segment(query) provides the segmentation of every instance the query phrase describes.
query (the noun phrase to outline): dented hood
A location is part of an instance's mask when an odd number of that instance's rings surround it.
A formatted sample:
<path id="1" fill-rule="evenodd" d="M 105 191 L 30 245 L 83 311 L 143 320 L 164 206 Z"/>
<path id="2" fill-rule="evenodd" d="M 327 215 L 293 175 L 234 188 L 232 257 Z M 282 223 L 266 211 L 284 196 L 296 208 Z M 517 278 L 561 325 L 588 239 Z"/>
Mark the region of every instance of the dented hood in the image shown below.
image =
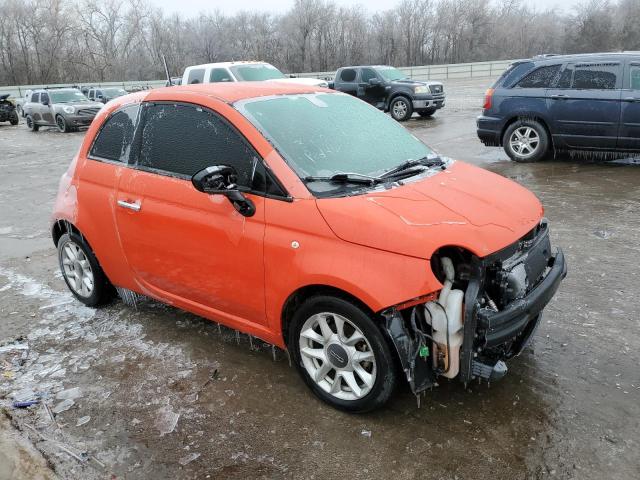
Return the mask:
<path id="1" fill-rule="evenodd" d="M 409 183 L 396 188 L 350 197 L 317 199 L 318 209 L 335 235 L 346 241 L 374 248 L 421 258 L 429 258 L 434 251 L 443 246 L 458 246 L 463 247 L 482 257 L 495 252 L 518 240 L 534 227 L 542 219 L 543 211 L 541 203 L 530 191 L 512 181 L 483 169 L 460 162 L 452 162 L 448 169 L 421 180 Z"/>

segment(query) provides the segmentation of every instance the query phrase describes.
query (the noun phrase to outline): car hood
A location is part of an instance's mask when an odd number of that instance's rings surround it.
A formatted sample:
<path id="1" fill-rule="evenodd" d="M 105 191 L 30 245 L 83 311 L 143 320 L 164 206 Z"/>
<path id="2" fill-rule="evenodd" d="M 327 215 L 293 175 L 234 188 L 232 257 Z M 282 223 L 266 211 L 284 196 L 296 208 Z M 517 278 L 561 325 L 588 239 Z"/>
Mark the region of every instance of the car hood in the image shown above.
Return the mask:
<path id="1" fill-rule="evenodd" d="M 328 86 L 328 81 L 324 80 L 312 78 L 294 77 L 296 78 L 291 78 L 273 79 L 267 81 L 278 82 L 284 82 L 289 83 L 300 84 L 310 86 Z"/>
<path id="2" fill-rule="evenodd" d="M 396 80 L 392 82 L 393 85 L 402 86 L 410 86 L 408 87 L 417 86 L 425 86 L 438 85 L 442 85 L 442 82 L 434 81 L 420 81 L 408 79 L 402 79 L 400 80 Z"/>
<path id="3" fill-rule="evenodd" d="M 10 95 L 11 94 L 2 94 L 4 95 L 0 95 L 0 101 L 3 101 L 7 99 Z"/>
<path id="4" fill-rule="evenodd" d="M 368 194 L 349 197 L 318 199 L 316 203 L 321 214 L 335 235 L 345 241 L 396 253 L 422 258 L 430 258 L 433 252 L 442 246 L 461 246 L 481 257 L 491 254 L 517 241 L 537 225 L 543 217 L 543 209 L 539 200 L 528 190 L 512 181 L 483 169 L 461 162 L 452 162 L 446 170 L 436 173 L 429 177 L 388 190 L 374 191 Z"/>

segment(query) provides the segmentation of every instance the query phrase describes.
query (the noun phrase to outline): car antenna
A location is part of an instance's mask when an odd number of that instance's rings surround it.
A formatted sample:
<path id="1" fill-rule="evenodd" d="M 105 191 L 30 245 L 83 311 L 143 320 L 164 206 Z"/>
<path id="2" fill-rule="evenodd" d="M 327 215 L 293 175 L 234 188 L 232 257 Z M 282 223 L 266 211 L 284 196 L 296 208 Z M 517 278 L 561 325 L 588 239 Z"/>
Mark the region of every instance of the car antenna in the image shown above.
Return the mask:
<path id="1" fill-rule="evenodd" d="M 169 86 L 173 86 L 173 83 L 171 78 L 169 72 L 165 56 L 164 54 L 161 54 L 164 66 L 165 72 L 167 77 L 168 83 Z"/>

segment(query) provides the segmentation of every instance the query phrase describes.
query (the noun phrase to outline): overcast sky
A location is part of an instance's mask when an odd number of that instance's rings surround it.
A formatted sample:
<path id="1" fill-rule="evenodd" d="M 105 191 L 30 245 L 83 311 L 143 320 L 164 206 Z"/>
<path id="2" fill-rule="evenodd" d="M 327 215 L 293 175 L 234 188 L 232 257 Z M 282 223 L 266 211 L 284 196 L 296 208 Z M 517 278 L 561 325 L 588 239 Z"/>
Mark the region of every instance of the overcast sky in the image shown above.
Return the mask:
<path id="1" fill-rule="evenodd" d="M 293 4 L 293 0 L 168 0 L 150 0 L 151 3 L 160 8 L 166 13 L 179 12 L 186 16 L 193 16 L 200 12 L 212 11 L 217 8 L 226 13 L 232 13 L 242 10 L 254 10 L 276 12 L 284 12 Z M 389 9 L 399 2 L 394 0 L 336 0 L 335 3 L 342 5 L 364 5 L 369 11 L 375 11 Z M 557 7 L 565 10 L 578 3 L 579 0 L 523 0 L 527 3 L 539 9 Z"/>

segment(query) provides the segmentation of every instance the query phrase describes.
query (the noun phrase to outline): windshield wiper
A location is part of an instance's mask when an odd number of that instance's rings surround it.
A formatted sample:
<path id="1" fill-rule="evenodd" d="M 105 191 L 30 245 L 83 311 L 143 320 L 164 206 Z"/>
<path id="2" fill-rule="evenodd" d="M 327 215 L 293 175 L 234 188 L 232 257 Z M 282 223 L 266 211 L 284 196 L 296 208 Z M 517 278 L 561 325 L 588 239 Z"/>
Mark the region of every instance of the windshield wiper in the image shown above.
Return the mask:
<path id="1" fill-rule="evenodd" d="M 325 181 L 333 183 L 339 183 L 344 184 L 348 183 L 370 185 L 381 183 L 381 178 L 369 176 L 364 174 L 354 173 L 337 173 L 331 176 L 308 176 L 303 179 L 306 182 Z"/>
<path id="2" fill-rule="evenodd" d="M 444 165 L 444 161 L 439 157 L 422 157 L 424 158 L 408 160 L 388 171 L 376 178 L 384 179 L 397 176 L 404 173 L 414 172 L 417 173 L 425 169 L 419 169 L 411 170 L 417 167 L 423 167 L 427 168 L 431 167 Z"/>

